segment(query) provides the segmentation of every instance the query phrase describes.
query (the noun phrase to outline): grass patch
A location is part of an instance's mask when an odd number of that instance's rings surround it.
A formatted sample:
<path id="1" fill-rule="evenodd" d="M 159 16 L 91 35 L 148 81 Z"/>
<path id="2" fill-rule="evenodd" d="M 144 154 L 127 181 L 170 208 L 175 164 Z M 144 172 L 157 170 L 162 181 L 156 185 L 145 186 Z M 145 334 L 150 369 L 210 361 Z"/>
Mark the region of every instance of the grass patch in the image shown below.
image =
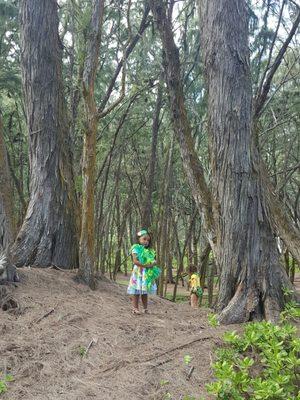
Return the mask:
<path id="1" fill-rule="evenodd" d="M 176 299 L 174 300 L 178 303 L 186 302 L 189 301 L 189 294 L 185 295 L 178 294 L 177 296 L 176 294 Z M 169 300 L 172 300 L 173 298 L 173 294 L 171 293 L 166 293 L 166 294 L 165 298 Z"/>

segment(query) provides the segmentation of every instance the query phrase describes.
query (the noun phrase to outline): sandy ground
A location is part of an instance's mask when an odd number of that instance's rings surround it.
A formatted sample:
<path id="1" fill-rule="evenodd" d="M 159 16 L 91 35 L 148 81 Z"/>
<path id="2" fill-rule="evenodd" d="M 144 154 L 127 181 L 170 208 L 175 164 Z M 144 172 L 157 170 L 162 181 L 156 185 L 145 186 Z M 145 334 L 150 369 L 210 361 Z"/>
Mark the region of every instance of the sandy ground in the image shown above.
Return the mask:
<path id="1" fill-rule="evenodd" d="M 187 303 L 177 304 L 155 297 L 150 300 L 151 315 L 132 315 L 126 287 L 106 281 L 100 281 L 97 290 L 91 291 L 85 286 L 74 281 L 74 271 L 62 272 L 51 269 L 24 269 L 20 270 L 21 282 L 13 291 L 13 296 L 19 301 L 20 309 L 15 313 L 0 311 L 0 371 L 12 374 L 14 381 L 8 383 L 8 391 L 0 397 L 7 400 L 52 400 L 117 399 L 128 400 L 151 399 L 156 400 L 169 399 L 180 400 L 185 395 L 195 396 L 197 400 L 202 396 L 209 400 L 204 385 L 213 378 L 210 366 L 213 355 L 213 349 L 219 344 L 224 331 L 235 328 L 222 327 L 212 328 L 208 326 L 206 309 L 193 310 Z M 193 359 L 188 367 L 183 360 L 185 355 L 190 355 Z M 93 339 L 97 342 L 91 346 L 87 355 L 81 355 Z M 187 377 L 191 365 L 195 368 L 189 381 Z"/>

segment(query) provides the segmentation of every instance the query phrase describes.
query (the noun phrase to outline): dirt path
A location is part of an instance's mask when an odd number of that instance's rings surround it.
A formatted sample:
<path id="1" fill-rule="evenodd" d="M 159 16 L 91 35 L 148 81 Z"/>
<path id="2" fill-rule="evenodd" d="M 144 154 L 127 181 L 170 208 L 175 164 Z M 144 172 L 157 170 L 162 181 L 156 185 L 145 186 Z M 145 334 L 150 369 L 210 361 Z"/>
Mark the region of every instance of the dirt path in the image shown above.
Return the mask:
<path id="1" fill-rule="evenodd" d="M 74 272 L 60 272 L 52 270 L 22 269 L 21 274 L 22 282 L 14 292 L 14 296 L 21 303 L 21 315 L 15 315 L 0 311 L 0 370 L 6 370 L 14 377 L 14 381 L 8 384 L 8 392 L 0 398 L 8 400 L 54 400 L 117 399 L 128 400 L 151 399 L 156 400 L 169 398 L 179 400 L 184 395 L 194 395 L 198 400 L 202 394 L 209 399 L 203 387 L 211 378 L 210 366 L 213 349 L 227 327 L 209 328 L 207 321 L 207 310 L 192 310 L 188 304 L 175 304 L 155 297 L 150 300 L 151 315 L 134 316 L 130 314 L 130 305 L 124 287 L 108 282 L 100 282 L 97 290 L 93 292 L 84 286 L 73 281 Z M 186 380 L 189 367 L 184 364 L 183 359 L 188 353 L 192 358 L 191 364 L 195 368 L 190 380 Z M 81 354 L 94 337 L 97 342 L 90 349 L 86 357 Z M 39 321 L 46 313 L 50 314 Z M 165 393 L 170 393 L 171 397 L 167 397 Z"/>

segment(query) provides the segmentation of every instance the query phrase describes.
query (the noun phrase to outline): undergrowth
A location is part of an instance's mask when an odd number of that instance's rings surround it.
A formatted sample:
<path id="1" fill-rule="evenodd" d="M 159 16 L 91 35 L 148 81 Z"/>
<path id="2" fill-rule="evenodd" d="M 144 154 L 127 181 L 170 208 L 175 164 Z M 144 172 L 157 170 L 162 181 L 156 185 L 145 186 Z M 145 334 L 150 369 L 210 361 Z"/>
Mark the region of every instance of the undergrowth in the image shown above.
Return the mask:
<path id="1" fill-rule="evenodd" d="M 297 334 L 297 327 L 291 323 L 300 319 L 300 310 L 296 303 L 290 302 L 282 313 L 280 323 L 276 325 L 266 321 L 249 323 L 245 326 L 244 333 L 240 335 L 234 331 L 224 334 L 225 347 L 216 350 L 216 360 L 213 365 L 215 381 L 206 385 L 207 391 L 220 400 L 241 400 L 245 399 L 262 400 L 277 400 L 281 399 L 290 400 L 300 400 L 300 339 Z"/>

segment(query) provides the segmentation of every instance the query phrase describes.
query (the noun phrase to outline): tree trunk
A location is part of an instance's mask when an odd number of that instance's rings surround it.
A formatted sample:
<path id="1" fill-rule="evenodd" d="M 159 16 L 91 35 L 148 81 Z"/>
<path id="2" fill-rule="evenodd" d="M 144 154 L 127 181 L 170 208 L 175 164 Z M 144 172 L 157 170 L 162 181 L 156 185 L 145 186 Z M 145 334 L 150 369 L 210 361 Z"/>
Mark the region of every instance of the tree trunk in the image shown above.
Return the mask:
<path id="1" fill-rule="evenodd" d="M 7 156 L 6 146 L 4 140 L 2 118 L 0 113 L 0 282 L 5 281 L 15 281 L 16 270 L 10 259 L 9 248 L 13 241 L 14 237 L 13 205 L 13 195 L 10 175 Z"/>
<path id="2" fill-rule="evenodd" d="M 221 283 L 218 302 L 218 310 L 222 312 L 219 320 L 224 323 L 244 322 L 254 318 L 266 317 L 271 320 L 276 320 L 283 305 L 283 293 L 282 286 L 291 287 L 286 275 L 279 262 L 279 257 L 269 218 L 269 211 L 264 197 L 259 168 L 259 155 L 251 136 L 251 89 L 249 63 L 246 10 L 246 5 L 236 0 L 225 0 L 201 1 L 203 47 L 208 85 L 212 163 L 214 186 L 213 197 L 205 181 L 202 167 L 195 152 L 191 135 L 191 130 L 184 103 L 178 50 L 175 44 L 170 22 L 167 17 L 164 3 L 157 0 L 149 0 L 150 6 L 158 27 L 165 52 L 165 67 L 174 127 L 178 137 L 183 164 L 198 208 L 203 212 L 205 229 L 217 262 L 221 268 Z"/>
<path id="3" fill-rule="evenodd" d="M 203 249 L 201 254 L 200 261 L 199 271 L 200 277 L 200 284 L 202 289 L 204 290 L 205 284 L 205 278 L 206 278 L 209 261 L 209 256 L 211 251 L 211 247 L 207 240 L 203 246 Z"/>
<path id="4" fill-rule="evenodd" d="M 258 151 L 251 135 L 252 96 L 249 64 L 248 25 L 246 3 L 235 0 L 201 0 L 200 4 L 203 51 L 208 92 L 209 129 L 210 135 L 213 180 L 214 208 L 217 235 L 218 263 L 221 269 L 220 287 L 217 305 L 220 321 L 224 323 L 237 323 L 265 317 L 270 320 L 276 320 L 284 303 L 282 286 L 290 287 L 286 274 L 280 264 L 278 252 L 269 217 L 269 212 L 263 190 L 259 166 Z"/>
<path id="5" fill-rule="evenodd" d="M 1 210 L 2 208 L 1 216 L 2 214 L 0 229 L 2 233 L 0 236 L 0 247 L 5 249 L 13 242 L 15 231 L 14 227 L 13 212 L 13 189 L 11 183 L 11 179 L 8 162 L 7 151 L 3 133 L 3 126 L 1 114 L 0 115 L 0 202 L 2 205 Z"/>
<path id="6" fill-rule="evenodd" d="M 168 253 L 167 255 L 168 247 L 168 223 L 170 208 L 171 197 L 170 192 L 172 169 L 172 162 L 174 147 L 174 135 L 173 135 L 170 143 L 167 155 L 167 159 L 165 171 L 165 175 L 163 191 L 163 202 L 161 219 L 160 240 L 161 244 L 159 252 L 159 259 L 162 270 L 161 274 L 159 278 L 158 294 L 163 298 L 163 287 L 165 279 L 167 279 L 167 269 Z"/>
<path id="7" fill-rule="evenodd" d="M 58 33 L 58 25 L 57 2 L 45 0 L 21 0 L 21 57 L 23 85 L 25 99 L 29 137 L 30 181 L 30 199 L 25 219 L 13 247 L 13 255 L 18 266 L 29 265 L 44 267 L 53 264 L 63 268 L 73 268 L 78 266 L 78 237 L 76 215 L 76 200 L 73 179 L 71 159 L 69 148 L 70 143 L 62 79 L 62 47 Z"/>
<path id="8" fill-rule="evenodd" d="M 82 198 L 82 219 L 79 256 L 79 267 L 78 276 L 93 289 L 95 286 L 95 240 L 94 236 L 95 228 L 94 202 L 96 155 L 96 137 L 98 122 L 97 108 L 95 103 L 94 88 L 99 55 L 99 49 L 101 41 L 101 33 L 103 20 L 104 4 L 104 0 L 95 0 L 93 3 L 93 11 L 90 24 L 89 33 L 89 39 L 87 45 L 87 53 L 84 66 L 83 79 L 83 95 L 85 106 L 85 125 L 83 155 L 83 160 L 82 173 L 83 177 Z"/>
<path id="9" fill-rule="evenodd" d="M 146 195 L 145 202 L 142 212 L 142 227 L 149 228 L 151 224 L 152 206 L 152 198 L 154 187 L 155 177 L 156 161 L 157 147 L 157 143 L 159 127 L 159 121 L 160 113 L 162 105 L 162 83 L 160 80 L 158 87 L 156 103 L 155 112 L 153 120 L 152 131 L 152 138 L 151 155 L 149 165 L 150 163 L 149 171 L 147 188 L 148 188 Z"/>

